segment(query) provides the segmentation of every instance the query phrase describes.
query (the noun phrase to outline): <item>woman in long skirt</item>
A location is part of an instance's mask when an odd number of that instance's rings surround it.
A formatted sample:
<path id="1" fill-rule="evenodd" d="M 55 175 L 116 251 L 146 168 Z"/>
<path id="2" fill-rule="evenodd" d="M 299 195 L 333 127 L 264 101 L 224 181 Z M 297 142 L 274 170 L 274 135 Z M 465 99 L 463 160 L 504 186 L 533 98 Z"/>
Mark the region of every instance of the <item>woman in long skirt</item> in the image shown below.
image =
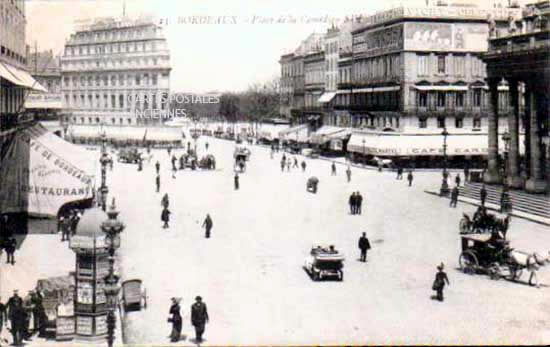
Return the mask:
<path id="1" fill-rule="evenodd" d="M 168 320 L 168 322 L 172 323 L 172 330 L 170 336 L 171 342 L 177 342 L 180 340 L 182 327 L 182 318 L 180 312 L 180 308 L 179 303 L 181 299 L 179 298 L 172 298 L 172 304 L 169 313 L 172 316 Z"/>

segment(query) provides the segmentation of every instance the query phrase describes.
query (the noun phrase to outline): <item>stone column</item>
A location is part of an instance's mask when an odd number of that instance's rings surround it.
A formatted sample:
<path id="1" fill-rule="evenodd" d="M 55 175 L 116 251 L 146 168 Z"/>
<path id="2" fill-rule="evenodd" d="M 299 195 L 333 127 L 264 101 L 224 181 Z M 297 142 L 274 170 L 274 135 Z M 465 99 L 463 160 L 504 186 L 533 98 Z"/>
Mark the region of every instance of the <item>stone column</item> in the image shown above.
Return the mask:
<path id="1" fill-rule="evenodd" d="M 531 154 L 530 162 L 531 170 L 531 175 L 525 186 L 527 191 L 533 193 L 541 193 L 545 191 L 546 187 L 546 183 L 544 179 L 541 164 L 541 156 L 540 125 L 538 121 L 538 110 L 541 105 L 541 96 L 538 91 L 537 86 L 529 85 L 533 83 L 527 83 L 530 92 L 527 101 L 530 107 L 529 108 L 530 136 L 530 141 L 529 145 Z"/>
<path id="2" fill-rule="evenodd" d="M 520 176 L 519 171 L 519 105 L 518 80 L 509 80 L 510 95 L 512 103 L 512 109 L 508 116 L 508 124 L 510 139 L 509 143 L 507 169 L 507 184 L 513 188 L 523 188 L 523 181 Z"/>
<path id="3" fill-rule="evenodd" d="M 494 79 L 489 79 L 490 97 L 492 109 L 489 114 L 488 121 L 488 164 L 487 171 L 484 178 L 485 182 L 490 184 L 497 183 L 501 183 L 502 179 L 499 169 L 498 160 L 498 88 L 499 78 Z"/>

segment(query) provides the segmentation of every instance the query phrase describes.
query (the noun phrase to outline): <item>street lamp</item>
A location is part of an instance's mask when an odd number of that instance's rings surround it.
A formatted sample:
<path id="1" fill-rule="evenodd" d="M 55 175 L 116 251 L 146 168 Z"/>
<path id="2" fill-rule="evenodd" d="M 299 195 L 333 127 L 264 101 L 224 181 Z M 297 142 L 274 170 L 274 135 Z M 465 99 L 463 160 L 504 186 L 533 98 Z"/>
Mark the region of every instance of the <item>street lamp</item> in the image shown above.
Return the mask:
<path id="1" fill-rule="evenodd" d="M 107 153 L 106 146 L 106 134 L 104 130 L 101 135 L 102 144 L 101 151 L 100 161 L 101 167 L 101 185 L 100 189 L 101 197 L 101 205 L 104 212 L 106 209 L 106 203 L 107 195 L 109 190 L 106 183 L 106 167 L 108 163 L 109 165 L 110 160 Z"/>
<path id="2" fill-rule="evenodd" d="M 447 181 L 448 176 L 447 167 L 447 137 L 449 134 L 447 130 L 445 126 L 441 134 L 443 137 L 443 171 L 442 175 L 443 175 L 442 183 L 440 189 L 440 196 L 444 196 L 448 195 L 449 191 L 449 187 Z"/>
<path id="3" fill-rule="evenodd" d="M 502 135 L 502 139 L 505 145 L 504 152 L 504 185 L 506 185 L 507 184 L 508 166 L 509 144 L 511 138 L 510 135 L 506 130 Z"/>
<path id="4" fill-rule="evenodd" d="M 117 219 L 119 213 L 116 209 L 114 197 L 108 212 L 107 210 L 108 219 L 101 224 L 101 229 L 106 235 L 105 242 L 109 252 L 109 274 L 104 278 L 105 286 L 105 294 L 109 310 L 107 317 L 107 338 L 108 346 L 112 347 L 114 342 L 116 325 L 115 311 L 117 307 L 118 300 L 118 296 L 120 289 L 118 285 L 119 277 L 114 272 L 115 252 L 120 246 L 120 233 L 124 230 L 125 226 L 122 222 Z"/>

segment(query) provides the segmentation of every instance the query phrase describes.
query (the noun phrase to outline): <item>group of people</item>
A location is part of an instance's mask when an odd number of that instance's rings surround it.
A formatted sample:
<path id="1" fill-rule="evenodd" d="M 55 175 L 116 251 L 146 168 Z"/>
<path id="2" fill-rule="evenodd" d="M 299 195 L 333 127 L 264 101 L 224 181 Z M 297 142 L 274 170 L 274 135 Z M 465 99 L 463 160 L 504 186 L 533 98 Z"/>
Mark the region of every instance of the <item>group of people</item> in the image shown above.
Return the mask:
<path id="1" fill-rule="evenodd" d="M 191 307 L 191 323 L 195 330 L 195 342 L 199 343 L 203 341 L 203 336 L 205 329 L 205 325 L 209 322 L 209 318 L 206 304 L 202 300 L 201 296 L 196 296 L 195 301 Z M 172 297 L 171 299 L 172 303 L 169 310 L 169 315 L 168 322 L 172 324 L 172 330 L 170 336 L 170 342 L 177 342 L 181 340 L 182 324 L 183 322 L 180 310 L 181 310 L 180 304 L 181 298 Z"/>
<path id="2" fill-rule="evenodd" d="M 14 265 L 15 263 L 15 259 L 14 257 L 17 246 L 17 241 L 13 235 L 11 236 L 7 236 L 3 238 L 0 238 L 0 256 L 2 252 L 3 249 L 6 253 L 7 258 L 6 260 L 6 264 L 9 264 Z"/>
<path id="3" fill-rule="evenodd" d="M 5 305 L 0 301 L 0 337 L 5 320 L 5 326 L 10 323 L 10 330 L 12 337 L 14 346 L 18 346 L 22 345 L 24 340 L 29 341 L 34 333 L 39 333 L 39 336 L 44 336 L 45 332 L 45 323 L 47 319 L 43 303 L 43 297 L 39 291 L 31 290 L 25 298 L 19 297 L 18 290 L 14 290 L 14 294 L 10 298 Z M 31 318 L 33 321 L 33 330 L 30 326 Z"/>
<path id="4" fill-rule="evenodd" d="M 400 166 L 398 166 L 397 169 L 397 174 L 396 179 L 398 180 L 402 180 L 403 178 L 404 169 Z M 407 175 L 407 179 L 409 187 L 413 185 L 412 184 L 414 178 L 412 170 L 409 170 Z"/>
<path id="5" fill-rule="evenodd" d="M 289 172 L 291 168 L 302 168 L 302 172 L 305 172 L 307 165 L 305 161 L 303 159 L 299 166 L 299 164 L 298 159 L 295 157 L 291 159 L 292 158 L 287 158 L 285 154 L 283 153 L 280 164 L 281 168 L 281 172 L 284 172 L 285 167 Z"/>
<path id="6" fill-rule="evenodd" d="M 358 191 L 352 193 L 349 198 L 350 213 L 353 215 L 361 215 L 362 211 L 362 206 L 363 198 L 360 192 Z"/>
<path id="7" fill-rule="evenodd" d="M 77 226 L 82 214 L 79 210 L 74 209 L 60 215 L 58 221 L 58 231 L 61 231 L 62 237 L 61 241 L 69 241 L 71 236 L 75 236 Z"/>

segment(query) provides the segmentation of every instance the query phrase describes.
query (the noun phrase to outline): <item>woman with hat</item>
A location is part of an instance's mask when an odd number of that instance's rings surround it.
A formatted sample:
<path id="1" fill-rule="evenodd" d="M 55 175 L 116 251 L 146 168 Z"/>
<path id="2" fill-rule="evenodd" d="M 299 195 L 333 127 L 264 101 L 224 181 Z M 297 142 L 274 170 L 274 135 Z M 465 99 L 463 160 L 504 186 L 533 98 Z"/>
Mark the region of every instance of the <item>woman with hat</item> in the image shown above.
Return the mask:
<path id="1" fill-rule="evenodd" d="M 178 342 L 180 339 L 182 327 L 182 318 L 180 312 L 180 308 L 179 304 L 182 298 L 176 298 L 174 297 L 170 299 L 173 301 L 169 311 L 169 315 L 173 315 L 168 319 L 168 322 L 172 323 L 172 330 L 170 336 L 171 342 Z"/>
<path id="2" fill-rule="evenodd" d="M 444 264 L 442 263 L 438 266 L 437 267 L 438 271 L 436 274 L 432 289 L 438 292 L 437 293 L 436 299 L 440 301 L 444 301 L 443 293 L 443 289 L 445 285 L 445 281 L 449 286 L 450 284 L 447 275 L 443 270 L 444 268 Z"/>

